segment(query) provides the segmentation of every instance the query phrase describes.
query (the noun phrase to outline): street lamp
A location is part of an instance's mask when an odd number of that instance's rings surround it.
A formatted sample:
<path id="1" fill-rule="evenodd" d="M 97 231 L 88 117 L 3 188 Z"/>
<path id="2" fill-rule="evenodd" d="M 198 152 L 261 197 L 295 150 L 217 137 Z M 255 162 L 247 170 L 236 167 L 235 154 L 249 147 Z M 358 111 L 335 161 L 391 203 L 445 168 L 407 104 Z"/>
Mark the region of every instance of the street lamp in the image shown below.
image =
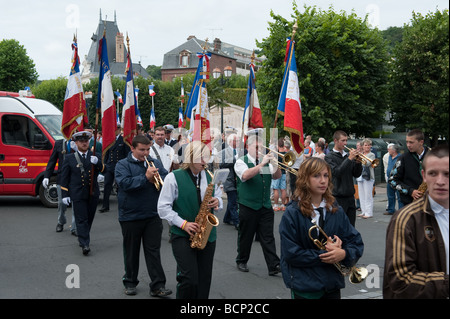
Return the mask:
<path id="1" fill-rule="evenodd" d="M 215 68 L 213 71 L 213 78 L 216 79 L 220 77 L 221 75 L 221 70 L 219 68 Z"/>
<path id="2" fill-rule="evenodd" d="M 228 66 L 227 65 L 224 69 L 224 74 L 226 78 L 227 78 L 231 77 L 232 73 L 232 67 Z"/>

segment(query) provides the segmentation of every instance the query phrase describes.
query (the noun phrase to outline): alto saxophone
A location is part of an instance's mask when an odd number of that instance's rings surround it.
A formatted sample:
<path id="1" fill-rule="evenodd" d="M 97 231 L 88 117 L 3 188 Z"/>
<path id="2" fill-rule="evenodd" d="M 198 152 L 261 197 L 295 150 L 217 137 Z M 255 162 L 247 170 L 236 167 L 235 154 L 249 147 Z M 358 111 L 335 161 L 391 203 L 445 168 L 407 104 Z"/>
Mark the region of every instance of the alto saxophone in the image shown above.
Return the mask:
<path id="1" fill-rule="evenodd" d="M 200 226 L 200 231 L 190 236 L 191 248 L 204 249 L 208 241 L 211 230 L 215 227 L 219 225 L 219 220 L 215 215 L 211 213 L 211 209 L 207 207 L 212 197 L 215 185 L 213 176 L 208 170 L 204 170 L 212 177 L 211 183 L 207 187 L 204 198 L 200 206 L 200 208 L 195 220 L 195 222 Z"/>

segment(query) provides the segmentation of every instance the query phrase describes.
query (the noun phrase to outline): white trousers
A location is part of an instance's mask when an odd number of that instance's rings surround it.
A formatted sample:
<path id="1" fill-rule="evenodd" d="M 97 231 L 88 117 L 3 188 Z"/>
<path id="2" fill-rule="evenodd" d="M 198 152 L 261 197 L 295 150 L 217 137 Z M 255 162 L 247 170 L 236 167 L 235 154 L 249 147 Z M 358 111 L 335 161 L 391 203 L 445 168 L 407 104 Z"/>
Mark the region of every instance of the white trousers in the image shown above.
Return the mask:
<path id="1" fill-rule="evenodd" d="M 372 179 L 370 180 L 366 180 L 358 181 L 358 191 L 360 203 L 360 206 L 362 213 L 363 216 L 372 217 L 373 215 L 373 190 L 374 180 Z"/>

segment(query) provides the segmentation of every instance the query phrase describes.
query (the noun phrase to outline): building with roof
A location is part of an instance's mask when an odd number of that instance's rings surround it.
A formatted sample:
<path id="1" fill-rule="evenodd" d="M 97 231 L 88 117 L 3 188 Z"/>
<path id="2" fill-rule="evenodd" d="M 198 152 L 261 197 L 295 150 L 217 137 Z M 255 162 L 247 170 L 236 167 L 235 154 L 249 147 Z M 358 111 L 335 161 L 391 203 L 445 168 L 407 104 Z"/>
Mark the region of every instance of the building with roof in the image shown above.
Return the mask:
<path id="1" fill-rule="evenodd" d="M 211 73 L 215 70 L 223 74 L 224 70 L 228 69 L 234 74 L 249 75 L 248 65 L 250 62 L 253 51 L 222 42 L 219 38 L 215 38 L 212 44 L 206 42 L 198 39 L 192 35 L 187 38 L 187 41 L 168 52 L 164 54 L 163 63 L 161 70 L 162 81 L 171 81 L 173 78 L 182 76 L 185 74 L 195 74 L 198 66 L 198 60 L 197 53 L 202 52 L 204 48 L 211 53 L 210 66 Z M 255 59 L 256 69 L 262 62 L 261 58 Z"/>
<path id="2" fill-rule="evenodd" d="M 81 78 L 83 83 L 89 82 L 91 78 L 95 78 L 99 76 L 100 67 L 99 66 L 98 52 L 99 40 L 103 37 L 103 33 L 105 32 L 109 62 L 112 75 L 125 79 L 126 78 L 125 71 L 126 67 L 127 51 L 124 41 L 124 35 L 119 30 L 116 17 L 116 11 L 114 14 L 114 21 L 102 20 L 102 14 L 100 9 L 99 21 L 97 29 L 91 38 L 92 42 L 88 53 L 84 58 L 82 65 Z M 149 77 L 149 75 L 144 67 L 142 67 L 140 63 L 133 63 L 133 71 L 135 76 L 141 76 L 145 78 Z"/>

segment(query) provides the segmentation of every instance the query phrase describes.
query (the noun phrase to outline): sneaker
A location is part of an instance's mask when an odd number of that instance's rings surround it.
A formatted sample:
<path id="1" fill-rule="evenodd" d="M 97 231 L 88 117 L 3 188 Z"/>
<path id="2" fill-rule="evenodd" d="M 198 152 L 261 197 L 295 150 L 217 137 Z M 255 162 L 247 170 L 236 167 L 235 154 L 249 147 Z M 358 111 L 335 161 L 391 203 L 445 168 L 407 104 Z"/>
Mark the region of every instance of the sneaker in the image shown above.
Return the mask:
<path id="1" fill-rule="evenodd" d="M 273 209 L 275 210 L 273 211 L 279 211 L 280 209 L 278 205 L 276 204 L 275 204 Z"/>
<path id="2" fill-rule="evenodd" d="M 157 290 L 150 291 L 150 295 L 153 297 L 165 297 L 171 294 L 172 294 L 172 290 L 164 288 L 160 288 Z"/>
<path id="3" fill-rule="evenodd" d="M 127 295 L 135 295 L 137 294 L 137 290 L 136 287 L 125 287 L 124 293 Z"/>

